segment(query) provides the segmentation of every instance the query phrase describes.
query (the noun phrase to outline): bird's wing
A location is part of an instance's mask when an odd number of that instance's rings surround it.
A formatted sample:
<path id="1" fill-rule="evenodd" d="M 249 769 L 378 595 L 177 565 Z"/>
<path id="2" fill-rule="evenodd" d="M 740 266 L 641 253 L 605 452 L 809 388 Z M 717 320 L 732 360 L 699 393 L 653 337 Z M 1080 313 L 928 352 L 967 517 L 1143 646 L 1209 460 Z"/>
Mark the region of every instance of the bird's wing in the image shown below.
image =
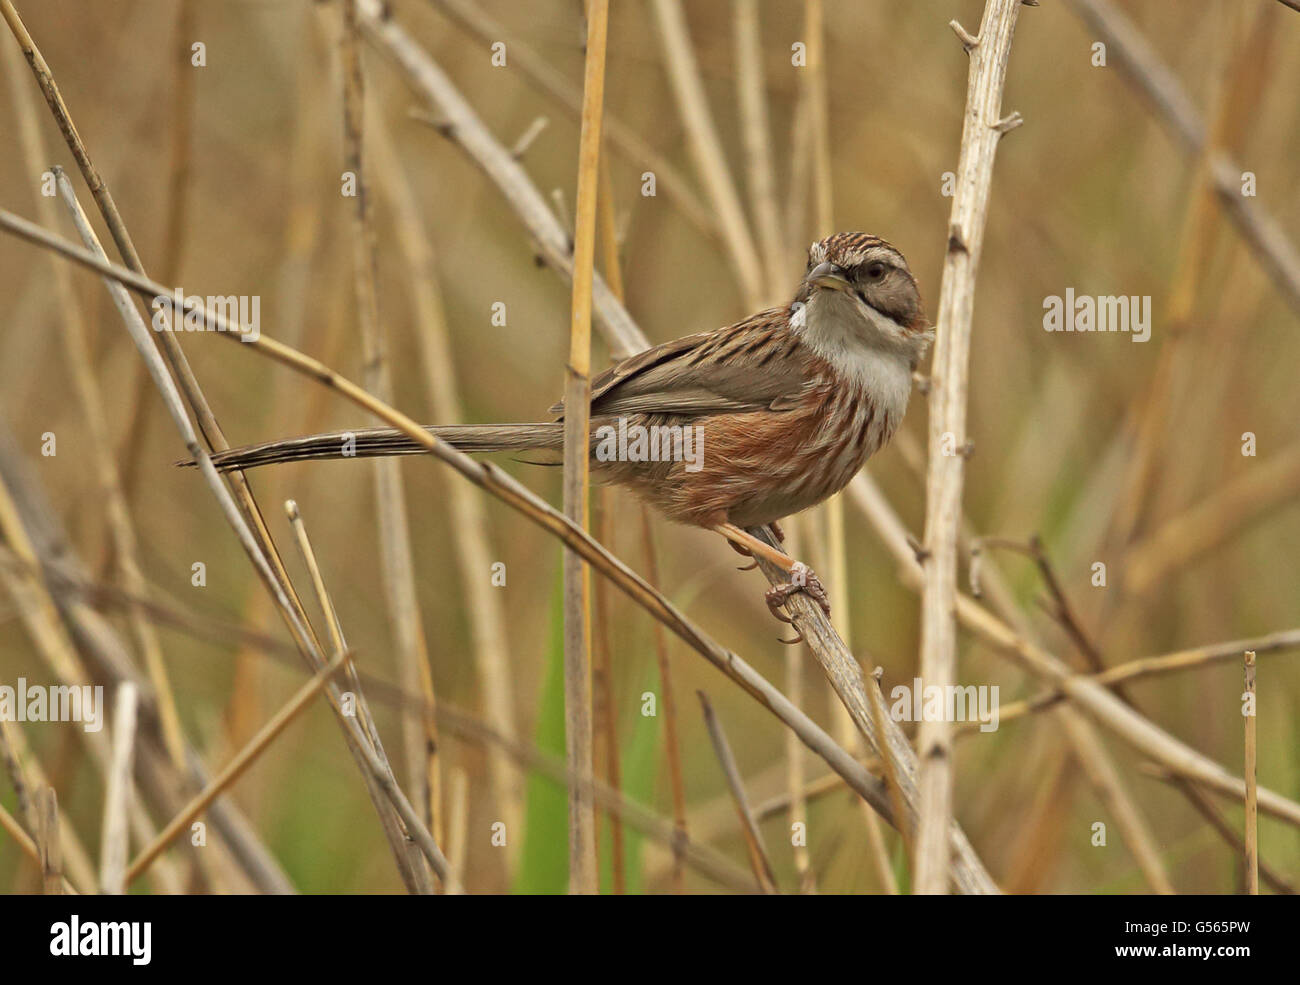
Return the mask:
<path id="1" fill-rule="evenodd" d="M 806 380 L 803 360 L 788 358 L 799 344 L 786 327 L 787 309 L 781 308 L 766 310 L 738 324 L 720 330 L 688 336 L 652 348 L 620 362 L 599 375 L 592 383 L 592 413 L 602 415 L 641 413 L 691 416 L 785 408 L 803 391 Z M 562 401 L 551 408 L 551 413 L 562 414 Z"/>

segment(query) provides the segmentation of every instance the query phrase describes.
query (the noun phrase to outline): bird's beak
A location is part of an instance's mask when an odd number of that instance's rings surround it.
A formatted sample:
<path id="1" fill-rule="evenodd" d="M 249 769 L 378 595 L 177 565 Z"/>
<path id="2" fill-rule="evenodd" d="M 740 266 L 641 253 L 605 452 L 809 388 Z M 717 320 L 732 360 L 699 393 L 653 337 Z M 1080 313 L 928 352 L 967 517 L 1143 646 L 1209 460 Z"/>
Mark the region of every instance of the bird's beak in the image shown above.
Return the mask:
<path id="1" fill-rule="evenodd" d="M 848 291 L 852 288 L 842 269 L 836 265 L 829 262 L 821 262 L 805 277 L 808 284 L 841 291 Z"/>

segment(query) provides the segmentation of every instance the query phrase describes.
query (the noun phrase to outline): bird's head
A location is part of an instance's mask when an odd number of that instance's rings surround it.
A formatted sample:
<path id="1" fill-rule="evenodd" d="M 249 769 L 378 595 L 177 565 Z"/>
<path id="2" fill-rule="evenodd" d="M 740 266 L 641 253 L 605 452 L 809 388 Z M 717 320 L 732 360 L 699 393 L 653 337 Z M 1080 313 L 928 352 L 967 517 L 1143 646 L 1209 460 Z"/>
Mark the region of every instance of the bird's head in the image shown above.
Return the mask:
<path id="1" fill-rule="evenodd" d="M 811 245 L 804 281 L 809 297 L 832 292 L 843 296 L 835 301 L 847 302 L 850 307 L 860 306 L 885 317 L 907 332 L 923 332 L 928 328 L 917 284 L 902 253 L 882 239 L 865 233 L 847 232 L 832 235 Z"/>

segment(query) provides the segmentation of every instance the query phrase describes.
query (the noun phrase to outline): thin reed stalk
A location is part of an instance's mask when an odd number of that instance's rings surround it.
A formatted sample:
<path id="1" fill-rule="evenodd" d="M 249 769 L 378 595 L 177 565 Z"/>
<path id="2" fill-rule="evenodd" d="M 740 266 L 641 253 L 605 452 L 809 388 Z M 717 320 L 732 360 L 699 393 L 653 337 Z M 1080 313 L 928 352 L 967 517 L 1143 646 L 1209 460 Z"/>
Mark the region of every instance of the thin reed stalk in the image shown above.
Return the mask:
<path id="1" fill-rule="evenodd" d="M 100 890 L 107 894 L 123 894 L 126 890 L 125 872 L 129 852 L 128 833 L 128 815 L 133 792 L 132 780 L 138 691 L 132 683 L 126 682 L 117 689 L 114 707 L 112 762 L 106 785 L 100 847 Z"/>
<path id="2" fill-rule="evenodd" d="M 565 515 L 582 531 L 589 528 L 589 453 L 591 326 L 591 300 L 595 252 L 596 216 L 605 74 L 608 0 L 591 0 L 588 11 L 583 106 L 579 146 L 569 356 L 565 379 L 565 419 L 563 489 Z M 567 763 L 581 779 L 593 776 L 590 571 L 577 554 L 567 551 L 564 556 L 564 679 Z M 595 841 L 595 810 L 579 791 L 571 792 L 569 806 L 569 884 L 571 894 L 593 894 L 599 891 Z"/>
<path id="3" fill-rule="evenodd" d="M 1256 688 L 1256 653 L 1247 649 L 1244 655 L 1244 674 L 1245 690 L 1243 694 L 1245 803 L 1244 822 L 1244 852 L 1246 893 L 1256 896 L 1259 892 L 1258 804 L 1257 775 L 1258 750 Z"/>
<path id="4" fill-rule="evenodd" d="M 407 265 L 416 338 L 425 385 L 435 420 L 448 424 L 461 423 L 463 417 L 434 245 L 419 217 L 419 205 L 410 182 L 398 160 L 387 125 L 379 114 L 371 114 L 370 136 L 382 193 L 390 200 L 396 226 L 397 241 Z M 464 593 L 464 609 L 469 622 L 478 679 L 486 718 L 501 735 L 516 736 L 514 686 L 501 593 L 490 582 L 492 555 L 487 514 L 482 501 L 471 488 L 449 476 L 445 484 L 449 514 L 449 525 L 458 568 L 458 586 Z M 488 764 L 495 803 L 508 832 L 522 832 L 522 787 L 504 752 L 493 747 Z M 517 853 L 522 838 L 510 838 L 508 856 Z"/>
<path id="5" fill-rule="evenodd" d="M 437 733 L 433 710 L 437 704 L 429 654 L 415 583 L 416 579 L 411 545 L 410 521 L 397 458 L 379 457 L 373 460 L 376 517 L 387 612 L 395 633 L 398 663 L 408 687 L 420 689 L 430 710 L 422 720 L 403 719 L 403 727 L 409 783 L 436 842 L 443 839 Z M 365 85 L 359 45 L 356 0 L 345 0 L 343 7 L 342 66 L 343 83 L 345 167 L 354 175 L 355 187 L 352 239 L 356 298 L 364 364 L 363 384 L 383 401 L 393 400 L 393 382 L 387 354 L 388 346 L 380 321 L 376 248 L 364 136 Z"/>
<path id="6" fill-rule="evenodd" d="M 779 892 L 770 859 L 745 791 L 742 777 L 724 730 L 709 700 L 703 691 L 698 691 L 697 695 L 700 701 L 707 729 L 735 805 L 752 870 L 761 893 L 772 895 Z"/>
<path id="7" fill-rule="evenodd" d="M 921 627 L 920 676 L 929 687 L 951 687 L 957 678 L 955 604 L 962 493 L 967 436 L 966 417 L 975 286 L 987 219 L 995 153 L 1002 136 L 1020 122 L 1019 114 L 1002 117 L 1002 92 L 1021 0 L 987 0 L 977 39 L 952 22 L 969 56 L 968 92 L 940 292 L 929 400 L 929 462 L 926 491 L 925 556 Z M 942 719 L 922 722 L 918 743 L 920 802 L 914 892 L 931 895 L 947 892 L 949 860 L 948 833 L 953 813 L 954 765 L 952 755 L 952 723 Z"/>

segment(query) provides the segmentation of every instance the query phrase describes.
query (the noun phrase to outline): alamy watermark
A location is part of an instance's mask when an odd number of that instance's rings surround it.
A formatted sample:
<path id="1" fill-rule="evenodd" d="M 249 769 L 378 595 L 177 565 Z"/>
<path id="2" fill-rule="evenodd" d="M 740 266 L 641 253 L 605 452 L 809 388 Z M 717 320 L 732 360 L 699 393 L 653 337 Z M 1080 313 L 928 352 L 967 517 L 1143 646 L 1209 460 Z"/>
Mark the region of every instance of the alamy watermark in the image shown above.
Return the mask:
<path id="1" fill-rule="evenodd" d="M 704 448 L 704 432 L 702 426 L 682 425 L 647 426 L 629 423 L 625 417 L 618 417 L 616 426 L 605 424 L 596 429 L 595 458 L 600 462 L 620 461 L 625 462 L 684 462 L 687 473 L 701 471 Z"/>
<path id="2" fill-rule="evenodd" d="M 59 686 L 29 685 L 25 678 L 20 677 L 16 686 L 0 685 L 0 720 L 22 723 L 31 722 L 81 722 L 86 733 L 99 732 L 103 726 L 103 685 Z"/>
<path id="3" fill-rule="evenodd" d="M 1144 342 L 1149 340 L 1151 332 L 1151 296 L 1104 296 L 1076 295 L 1072 287 L 1066 289 L 1065 296 L 1051 295 L 1044 298 L 1043 328 L 1049 332 L 1119 332 L 1130 333 L 1132 342 Z"/>
<path id="4" fill-rule="evenodd" d="M 127 957 L 136 966 L 148 965 L 151 960 L 151 938 L 152 924 L 148 921 L 83 921 L 74 912 L 66 922 L 60 921 L 51 924 L 49 952 L 53 957 Z"/>
<path id="5" fill-rule="evenodd" d="M 151 321 L 155 332 L 174 331 L 194 332 L 211 331 L 225 331 L 240 335 L 242 341 L 256 341 L 260 336 L 260 296 L 185 296 L 181 288 L 175 288 L 170 295 L 156 295 L 151 302 L 153 313 Z"/>
<path id="6" fill-rule="evenodd" d="M 890 690 L 889 714 L 894 721 L 899 723 L 930 721 L 970 722 L 978 721 L 980 732 L 992 732 L 998 728 L 1000 719 L 999 686 L 923 685 L 920 677 L 913 679 L 911 686 L 904 684 L 897 685 Z"/>

